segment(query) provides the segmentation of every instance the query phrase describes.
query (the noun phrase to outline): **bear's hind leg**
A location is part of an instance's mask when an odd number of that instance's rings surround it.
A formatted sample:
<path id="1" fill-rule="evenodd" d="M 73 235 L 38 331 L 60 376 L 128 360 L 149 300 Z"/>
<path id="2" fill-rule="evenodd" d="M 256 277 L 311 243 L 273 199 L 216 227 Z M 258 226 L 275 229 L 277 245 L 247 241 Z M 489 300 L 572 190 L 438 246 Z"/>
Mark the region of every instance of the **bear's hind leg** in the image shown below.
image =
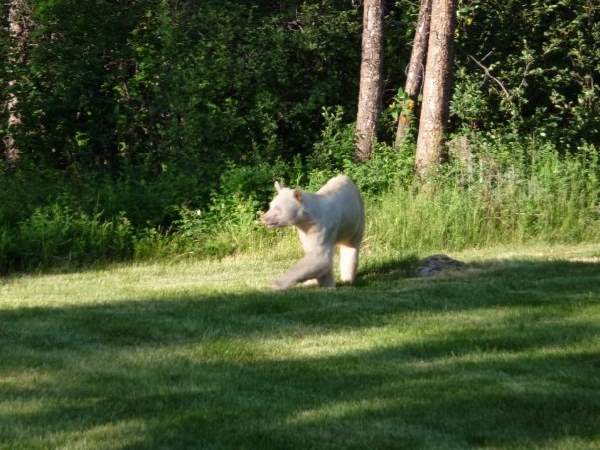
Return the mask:
<path id="1" fill-rule="evenodd" d="M 358 263 L 358 259 L 359 249 L 356 247 L 352 247 L 344 245 L 339 245 L 340 253 L 340 276 L 342 282 L 353 283 L 356 277 Z"/>

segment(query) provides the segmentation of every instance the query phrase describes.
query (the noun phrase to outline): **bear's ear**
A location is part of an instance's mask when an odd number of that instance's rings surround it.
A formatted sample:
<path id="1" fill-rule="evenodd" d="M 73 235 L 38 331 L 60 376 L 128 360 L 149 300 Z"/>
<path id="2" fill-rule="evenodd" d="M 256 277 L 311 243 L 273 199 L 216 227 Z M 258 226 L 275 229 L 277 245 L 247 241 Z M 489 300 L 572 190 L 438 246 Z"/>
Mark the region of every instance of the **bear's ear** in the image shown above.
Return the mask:
<path id="1" fill-rule="evenodd" d="M 302 201 L 302 192 L 297 189 L 295 189 L 294 192 L 294 197 L 297 201 L 301 203 Z"/>
<path id="2" fill-rule="evenodd" d="M 274 184 L 275 189 L 278 193 L 282 188 L 282 187 L 278 181 L 275 181 Z"/>

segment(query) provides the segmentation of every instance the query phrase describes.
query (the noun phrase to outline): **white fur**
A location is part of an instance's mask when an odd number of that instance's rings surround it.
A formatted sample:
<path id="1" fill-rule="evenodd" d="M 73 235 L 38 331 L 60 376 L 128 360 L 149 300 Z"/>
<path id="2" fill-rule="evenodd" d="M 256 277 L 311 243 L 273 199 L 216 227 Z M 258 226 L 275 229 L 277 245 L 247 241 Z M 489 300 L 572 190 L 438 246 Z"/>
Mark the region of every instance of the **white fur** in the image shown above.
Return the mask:
<path id="1" fill-rule="evenodd" d="M 275 289 L 286 289 L 296 284 L 307 280 L 316 279 L 320 286 L 331 287 L 335 286 L 332 268 L 334 254 L 336 246 L 340 248 L 340 268 L 342 281 L 351 283 L 355 280 L 358 262 L 359 247 L 363 236 L 365 223 L 363 202 L 356 186 L 347 176 L 341 175 L 330 179 L 316 194 L 282 187 L 276 182 L 277 194 L 270 204 L 270 209 L 263 217 L 263 221 L 267 227 L 279 227 L 291 225 L 296 227 L 305 253 L 304 257 L 272 284 Z"/>

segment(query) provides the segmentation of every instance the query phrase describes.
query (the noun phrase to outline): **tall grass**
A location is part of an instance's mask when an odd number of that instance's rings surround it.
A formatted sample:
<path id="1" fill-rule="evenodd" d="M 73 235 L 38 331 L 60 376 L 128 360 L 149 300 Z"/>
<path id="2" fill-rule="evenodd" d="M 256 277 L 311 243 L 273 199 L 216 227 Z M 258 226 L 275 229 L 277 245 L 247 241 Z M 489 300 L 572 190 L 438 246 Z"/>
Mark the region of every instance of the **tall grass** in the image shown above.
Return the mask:
<path id="1" fill-rule="evenodd" d="M 365 195 L 367 214 L 366 251 L 383 255 L 394 253 L 422 253 L 437 250 L 457 250 L 503 243 L 521 243 L 529 241 L 556 243 L 593 241 L 600 239 L 600 165 L 595 147 L 583 147 L 575 154 L 561 154 L 554 146 L 530 141 L 481 139 L 471 141 L 469 158 L 453 158 L 438 175 L 426 183 L 418 182 L 404 171 L 398 176 L 398 167 L 409 167 L 412 152 L 393 152 L 381 145 L 374 159 L 365 165 L 356 166 L 346 160 L 341 167 L 323 165 L 322 170 L 305 167 L 304 184 L 310 186 L 319 185 L 310 175 L 325 178 L 342 171 L 352 176 Z M 83 211 L 61 204 L 60 198 L 36 209 L 27 217 L 13 224 L 0 221 L 0 270 L 19 270 L 67 264 L 85 264 L 130 258 L 141 259 L 220 257 L 237 253 L 254 253 L 271 257 L 287 257 L 300 251 L 295 234 L 292 230 L 265 230 L 257 220 L 271 193 L 271 179 L 264 166 L 259 172 L 236 170 L 236 186 L 258 186 L 254 192 L 238 192 L 230 186 L 213 192 L 210 203 L 203 210 L 179 205 L 168 205 L 169 213 L 179 218 L 165 226 L 131 224 L 127 208 L 108 218 L 100 205 L 96 211 Z M 118 199 L 111 199 L 111 208 L 117 210 Z M 183 194 L 169 194 L 175 198 Z M 247 181 L 244 177 L 257 177 Z"/>
<path id="2" fill-rule="evenodd" d="M 504 165 L 481 160 L 466 168 L 459 163 L 427 184 L 401 185 L 368 203 L 369 234 L 372 246 L 396 250 L 426 251 L 436 249 L 459 249 L 502 243 L 521 243 L 527 241 L 552 242 L 576 242 L 600 239 L 600 188 L 597 159 L 592 152 L 583 152 L 580 156 L 562 155 L 550 147 L 528 154 L 520 166 L 513 164 Z"/>

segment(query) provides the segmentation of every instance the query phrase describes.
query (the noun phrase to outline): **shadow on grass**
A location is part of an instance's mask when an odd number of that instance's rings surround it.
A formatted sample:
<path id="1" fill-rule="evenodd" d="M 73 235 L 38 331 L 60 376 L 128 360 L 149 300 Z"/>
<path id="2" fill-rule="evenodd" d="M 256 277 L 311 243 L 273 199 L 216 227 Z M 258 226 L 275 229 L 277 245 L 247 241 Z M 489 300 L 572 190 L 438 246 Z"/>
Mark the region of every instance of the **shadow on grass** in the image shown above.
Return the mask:
<path id="1" fill-rule="evenodd" d="M 490 264 L 490 270 L 459 278 L 413 280 L 401 275 L 411 261 L 400 261 L 367 269 L 359 286 L 333 290 L 299 289 L 283 294 L 256 292 L 245 295 L 181 296 L 160 300 L 144 299 L 82 307 L 0 309 L 0 412 L 0 440 L 10 448 L 57 447 L 85 440 L 84 447 L 145 448 L 491 448 L 589 448 L 600 445 L 600 320 L 600 273 L 598 265 L 586 263 L 514 261 Z M 337 351 L 330 338 L 343 335 L 357 340 L 355 349 Z"/>
<path id="2" fill-rule="evenodd" d="M 372 262 L 367 262 L 366 266 L 361 268 L 355 286 L 360 287 L 367 286 L 374 281 L 383 282 L 392 282 L 400 278 L 406 278 L 412 276 L 419 260 L 416 256 L 406 256 L 408 257 L 390 259 Z"/>

